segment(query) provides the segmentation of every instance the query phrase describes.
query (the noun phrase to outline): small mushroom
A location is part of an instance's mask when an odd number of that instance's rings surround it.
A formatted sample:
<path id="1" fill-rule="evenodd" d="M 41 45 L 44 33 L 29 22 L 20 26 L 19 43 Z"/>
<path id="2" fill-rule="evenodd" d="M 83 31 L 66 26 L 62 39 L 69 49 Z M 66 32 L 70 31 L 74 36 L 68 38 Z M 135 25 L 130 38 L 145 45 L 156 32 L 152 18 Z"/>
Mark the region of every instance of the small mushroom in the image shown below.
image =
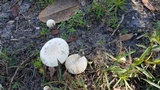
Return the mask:
<path id="1" fill-rule="evenodd" d="M 87 66 L 87 60 L 85 56 L 82 56 L 81 58 L 81 56 L 77 54 L 72 54 L 74 55 L 70 55 L 67 59 L 65 63 L 66 68 L 70 73 L 75 74 L 79 74 L 85 71 L 85 70 Z"/>
<path id="2" fill-rule="evenodd" d="M 42 48 L 40 52 L 40 57 L 44 65 L 45 63 L 45 65 L 50 67 L 54 67 L 58 66 L 58 62 L 62 63 L 60 64 L 64 63 L 68 56 L 69 52 L 69 47 L 67 43 L 64 39 L 58 38 L 54 38 L 52 39 L 45 43 L 45 44 Z"/>
<path id="3" fill-rule="evenodd" d="M 53 19 L 48 19 L 50 20 L 47 20 L 46 24 L 49 28 L 53 28 L 54 27 L 56 23 Z"/>
<path id="4" fill-rule="evenodd" d="M 48 86 L 46 86 L 42 89 L 45 90 L 50 90 L 52 89 Z"/>

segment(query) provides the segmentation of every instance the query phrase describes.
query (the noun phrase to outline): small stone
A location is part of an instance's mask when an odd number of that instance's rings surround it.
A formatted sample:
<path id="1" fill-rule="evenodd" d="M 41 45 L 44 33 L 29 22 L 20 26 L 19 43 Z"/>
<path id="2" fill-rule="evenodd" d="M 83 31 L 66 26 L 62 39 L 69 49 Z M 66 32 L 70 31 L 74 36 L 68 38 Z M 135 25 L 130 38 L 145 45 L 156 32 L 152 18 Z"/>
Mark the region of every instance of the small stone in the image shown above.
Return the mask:
<path id="1" fill-rule="evenodd" d="M 11 36 L 11 40 L 12 39 L 15 37 Z"/>
<path id="2" fill-rule="evenodd" d="M 133 15 L 132 19 L 134 20 L 135 18 Z"/>
<path id="3" fill-rule="evenodd" d="M 36 27 L 37 30 L 41 29 L 39 28 L 41 27 Z"/>

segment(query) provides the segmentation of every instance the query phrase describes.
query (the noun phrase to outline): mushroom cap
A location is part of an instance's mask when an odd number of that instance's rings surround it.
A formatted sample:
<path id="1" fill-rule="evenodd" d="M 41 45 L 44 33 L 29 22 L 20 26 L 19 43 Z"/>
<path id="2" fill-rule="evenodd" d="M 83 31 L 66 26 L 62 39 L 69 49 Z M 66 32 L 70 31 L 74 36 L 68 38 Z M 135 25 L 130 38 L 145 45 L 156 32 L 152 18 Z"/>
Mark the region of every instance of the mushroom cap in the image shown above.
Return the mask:
<path id="1" fill-rule="evenodd" d="M 75 74 L 79 74 L 85 71 L 85 70 L 87 66 L 87 60 L 85 56 L 82 56 L 81 58 L 81 56 L 77 54 L 72 54 L 74 55 L 70 55 L 67 59 L 65 63 L 66 68 L 70 73 Z"/>
<path id="2" fill-rule="evenodd" d="M 48 19 L 46 23 L 46 25 L 50 28 L 54 27 L 56 23 L 55 22 L 53 19 Z"/>
<path id="3" fill-rule="evenodd" d="M 44 65 L 45 64 L 46 66 L 53 67 L 58 66 L 58 60 L 61 64 L 64 63 L 68 56 L 69 52 L 69 47 L 67 43 L 64 39 L 58 38 L 54 38 L 52 39 L 45 43 L 45 44 L 42 48 L 40 52 L 40 57 Z"/>
<path id="4" fill-rule="evenodd" d="M 45 90 L 50 90 L 52 89 L 48 86 L 46 86 L 42 89 Z"/>

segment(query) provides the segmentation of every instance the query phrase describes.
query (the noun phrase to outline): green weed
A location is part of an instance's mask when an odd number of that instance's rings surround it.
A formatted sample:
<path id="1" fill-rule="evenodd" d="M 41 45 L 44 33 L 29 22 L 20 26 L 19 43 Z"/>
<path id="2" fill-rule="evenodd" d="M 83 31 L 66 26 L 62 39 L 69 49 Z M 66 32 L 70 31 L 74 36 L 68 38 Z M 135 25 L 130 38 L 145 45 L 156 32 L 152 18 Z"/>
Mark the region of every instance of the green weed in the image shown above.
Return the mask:
<path id="1" fill-rule="evenodd" d="M 124 35 L 128 33 L 128 30 L 124 29 L 123 29 L 121 33 L 123 34 L 121 35 L 125 34 Z"/>
<path id="2" fill-rule="evenodd" d="M 37 58 L 32 60 L 32 64 L 33 64 L 35 68 L 39 70 L 39 73 L 44 74 L 43 64 L 40 58 L 40 57 L 37 57 L 38 56 L 39 56 L 39 53 L 40 52 L 36 51 L 34 52 L 34 56 L 36 56 Z"/>
<path id="3" fill-rule="evenodd" d="M 129 78 L 139 77 L 139 75 L 140 73 L 144 75 L 148 78 L 152 79 L 155 77 L 147 70 L 148 69 L 144 67 L 145 63 L 150 64 L 146 62 L 149 61 L 151 57 L 151 51 L 152 47 L 150 45 L 142 54 L 140 57 L 135 59 L 135 61 L 130 64 L 126 67 L 123 67 L 123 68 L 119 66 L 121 62 L 120 60 L 122 60 L 119 58 L 124 57 L 133 53 L 134 53 L 133 51 L 128 53 L 129 54 L 123 54 L 119 56 L 116 59 L 114 56 L 107 54 L 109 53 L 104 53 L 115 61 L 113 65 L 106 69 L 107 71 L 111 71 L 116 78 L 118 78 L 118 80 L 116 84 L 114 86 L 115 89 L 120 83 L 125 83 L 122 85 L 125 85 L 126 90 L 127 88 L 131 90 L 133 90 L 129 84 L 128 81 L 131 79 Z"/>
<path id="4" fill-rule="evenodd" d="M 2 50 L 0 50 L 0 58 L 10 60 L 11 59 L 7 54 L 7 48 L 6 47 Z"/>
<path id="5" fill-rule="evenodd" d="M 65 22 L 61 22 L 61 24 L 59 24 L 59 27 L 62 29 L 68 29 L 80 27 L 84 27 L 86 24 L 86 22 L 83 17 L 84 16 L 82 11 L 81 10 L 77 10 L 79 11 L 73 16 L 72 17 L 72 18 Z"/>
<path id="6" fill-rule="evenodd" d="M 67 31 L 72 35 L 77 31 L 73 28 L 71 28 Z"/>
<path id="7" fill-rule="evenodd" d="M 62 33 L 60 37 L 61 38 L 65 39 L 66 41 L 68 39 L 68 35 L 66 33 Z"/>
<path id="8" fill-rule="evenodd" d="M 38 58 L 34 63 L 34 67 L 37 68 L 43 67 L 42 66 L 42 61 L 41 63 L 40 58 Z"/>
<path id="9" fill-rule="evenodd" d="M 88 13 L 91 14 L 95 14 L 95 19 L 99 21 L 101 21 L 103 18 L 107 20 L 106 21 L 105 23 L 109 26 L 113 28 L 116 28 L 118 24 L 118 17 L 117 12 L 118 14 L 118 9 L 123 9 L 123 5 L 125 4 L 125 0 L 93 0 L 93 2 L 91 6 L 88 10 Z"/>
<path id="10" fill-rule="evenodd" d="M 34 0 L 29 0 L 29 2 L 37 2 L 38 6 L 41 8 L 45 8 L 46 6 L 55 2 L 55 0 L 38 0 L 38 2 Z"/>
<path id="11" fill-rule="evenodd" d="M 72 18 L 67 21 L 70 28 L 75 27 L 76 28 L 77 27 L 81 27 L 79 26 L 84 27 L 86 24 L 86 22 L 83 17 L 84 16 L 82 11 L 81 10 L 77 10 L 79 11 L 73 16 L 72 17 Z"/>
<path id="12" fill-rule="evenodd" d="M 84 20 L 84 16 L 82 11 L 81 10 L 77 10 L 79 11 L 73 16 L 72 17 L 72 18 L 67 21 L 64 22 L 64 21 L 59 24 L 58 27 L 58 28 L 62 29 L 64 33 L 60 35 L 62 36 L 59 36 L 63 38 L 63 39 L 67 39 L 69 37 L 67 36 L 74 35 L 75 31 L 76 33 L 76 28 L 81 27 L 85 27 L 86 25 L 86 21 Z"/>
<path id="13" fill-rule="evenodd" d="M 138 70 L 134 67 L 127 66 L 121 67 L 120 66 L 121 63 L 125 63 L 126 61 L 121 58 L 125 58 L 129 55 L 133 54 L 135 51 L 129 51 L 131 52 L 121 54 L 116 57 L 116 58 L 108 53 L 103 53 L 112 59 L 113 61 L 114 59 L 114 63 L 113 65 L 108 67 L 106 70 L 106 72 L 110 71 L 112 72 L 114 77 L 118 78 L 118 80 L 113 87 L 114 88 L 115 88 L 120 85 L 120 87 L 124 85 L 126 89 L 128 89 L 133 90 L 129 84 L 128 82 L 130 78 L 136 77 L 138 73 Z"/>
<path id="14" fill-rule="evenodd" d="M 0 60 L 3 60 L 8 62 L 8 67 L 13 66 L 18 62 L 15 62 L 15 55 L 10 56 L 12 55 L 8 55 L 7 50 L 8 52 L 8 48 L 6 47 L 4 47 L 3 50 L 0 51 Z"/>
<path id="15" fill-rule="evenodd" d="M 66 27 L 66 23 L 67 22 L 63 21 L 58 25 L 58 28 L 61 28 L 63 31 Z"/>
<path id="16" fill-rule="evenodd" d="M 14 82 L 13 86 L 12 84 L 12 89 L 18 89 L 24 86 L 19 82 Z"/>
<path id="17" fill-rule="evenodd" d="M 39 34 L 41 35 L 39 36 L 44 36 L 48 34 L 50 32 L 47 27 L 46 24 L 47 23 L 40 23 L 40 25 L 42 28 L 41 27 Z"/>
<path id="18" fill-rule="evenodd" d="M 153 30 L 153 33 L 151 37 L 147 37 L 151 40 L 149 41 L 152 42 L 155 44 L 159 44 L 160 46 L 160 22 L 159 20 L 156 24 L 156 28 L 154 32 Z"/>
<path id="19" fill-rule="evenodd" d="M 40 35 L 43 36 L 49 33 L 49 30 L 45 28 L 42 28 L 40 32 Z"/>
<path id="20" fill-rule="evenodd" d="M 97 16 L 97 18 L 101 18 L 104 14 L 105 13 L 103 5 L 102 6 L 103 2 L 101 5 L 100 1 L 96 0 L 94 0 L 92 4 L 91 10 L 89 11 L 90 13 L 94 12 Z"/>

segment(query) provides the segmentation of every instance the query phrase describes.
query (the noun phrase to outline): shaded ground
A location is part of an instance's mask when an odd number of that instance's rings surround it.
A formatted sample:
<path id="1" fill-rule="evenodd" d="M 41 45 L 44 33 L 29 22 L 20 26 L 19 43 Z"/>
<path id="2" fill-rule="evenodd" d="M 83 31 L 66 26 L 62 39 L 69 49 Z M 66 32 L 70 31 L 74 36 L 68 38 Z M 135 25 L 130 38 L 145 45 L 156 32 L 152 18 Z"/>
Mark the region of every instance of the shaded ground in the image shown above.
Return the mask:
<path id="1" fill-rule="evenodd" d="M 38 14 L 42 9 L 39 4 L 37 0 L 30 2 L 27 0 L 2 0 L 0 3 L 0 50 L 8 55 L 6 56 L 0 57 L 0 84 L 6 89 L 11 87 L 16 89 L 14 90 L 41 90 L 42 83 L 47 83 L 47 81 L 50 81 L 47 75 L 48 73 L 45 75 L 40 74 L 38 69 L 35 68 L 33 63 L 36 60 L 40 50 L 44 43 L 50 39 L 56 37 L 60 37 L 60 35 L 55 36 L 50 33 L 45 34 L 47 35 L 40 35 L 41 29 L 47 27 L 40 22 L 37 18 Z M 119 22 L 124 15 L 124 18 L 120 26 L 117 30 L 113 36 L 112 34 L 115 29 L 111 28 L 101 21 L 97 22 L 93 22 L 89 24 L 89 30 L 81 27 L 77 29 L 75 35 L 79 38 L 74 42 L 69 43 L 70 49 L 70 54 L 75 53 L 81 53 L 85 55 L 92 64 L 90 64 L 94 67 L 93 69 L 88 66 L 87 71 L 81 75 L 85 77 L 85 82 L 89 90 L 93 89 L 95 84 L 94 80 L 99 74 L 94 71 L 102 66 L 104 61 L 110 63 L 106 58 L 106 56 L 102 55 L 102 51 L 106 51 L 114 56 L 118 55 L 119 53 L 129 49 L 138 51 L 136 52 L 138 53 L 133 55 L 137 56 L 142 52 L 135 44 L 142 44 L 147 45 L 150 41 L 144 37 L 138 39 L 136 38 L 140 36 L 147 32 L 151 32 L 155 27 L 154 23 L 158 20 L 160 20 L 160 12 L 151 12 L 146 8 L 142 4 L 140 1 L 135 4 L 128 0 L 124 6 L 126 11 L 119 11 Z M 125 34 L 128 33 L 132 33 L 134 36 L 130 39 L 126 41 L 122 42 L 119 38 L 120 34 Z M 133 79 L 133 83 L 135 84 L 135 90 L 140 90 L 145 89 L 145 85 L 141 84 L 137 84 Z M 18 6 L 19 12 L 17 16 L 14 16 L 11 7 L 16 4 Z M 65 78 L 70 78 L 75 79 L 77 78 L 71 75 L 63 68 Z M 64 84 L 55 83 L 55 87 L 59 87 Z M 85 19 L 89 21 L 92 15 L 88 15 Z M 89 2 L 86 6 L 81 9 L 87 8 L 90 4 Z M 15 72 L 17 68 L 19 68 L 17 72 Z M 57 78 L 52 79 L 57 81 Z M 60 30 L 63 32 L 65 31 Z"/>

